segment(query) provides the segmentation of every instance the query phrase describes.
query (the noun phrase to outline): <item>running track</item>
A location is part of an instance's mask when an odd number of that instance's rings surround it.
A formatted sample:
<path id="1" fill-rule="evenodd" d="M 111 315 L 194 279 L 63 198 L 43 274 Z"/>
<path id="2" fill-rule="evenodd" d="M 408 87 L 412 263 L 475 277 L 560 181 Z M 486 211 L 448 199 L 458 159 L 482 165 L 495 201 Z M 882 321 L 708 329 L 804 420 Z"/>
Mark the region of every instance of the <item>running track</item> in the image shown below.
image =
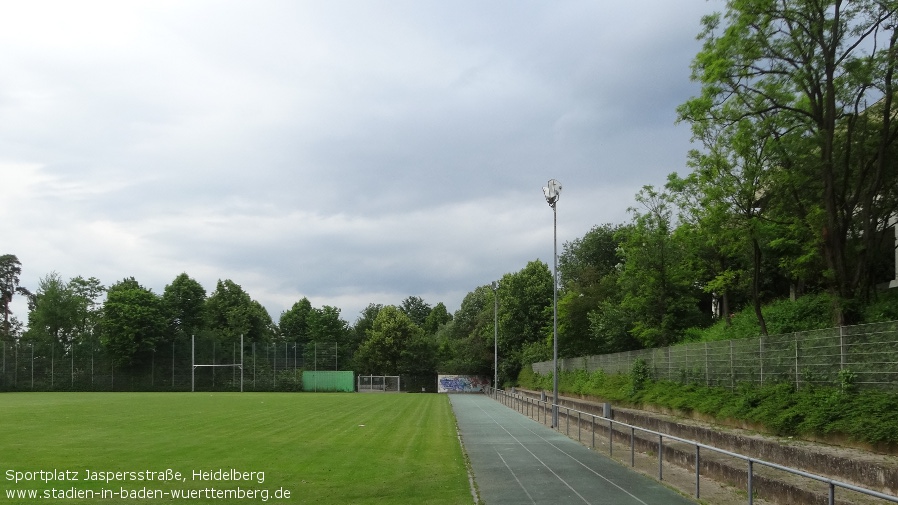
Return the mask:
<path id="1" fill-rule="evenodd" d="M 456 416 L 464 447 L 469 457 L 481 498 L 486 505 L 666 505 L 695 504 L 695 502 L 651 479 L 633 471 L 563 435 L 481 394 L 451 394 L 449 398 Z"/>

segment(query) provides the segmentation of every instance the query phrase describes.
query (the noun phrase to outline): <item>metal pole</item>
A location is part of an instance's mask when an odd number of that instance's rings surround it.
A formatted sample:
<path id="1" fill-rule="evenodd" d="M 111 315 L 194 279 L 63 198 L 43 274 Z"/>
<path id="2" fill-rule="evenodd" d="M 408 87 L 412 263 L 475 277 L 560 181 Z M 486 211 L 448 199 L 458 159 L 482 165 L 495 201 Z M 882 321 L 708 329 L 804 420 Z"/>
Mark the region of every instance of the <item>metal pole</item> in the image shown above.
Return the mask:
<path id="1" fill-rule="evenodd" d="M 695 473 L 695 491 L 696 499 L 699 499 L 700 495 L 700 446 L 696 445 L 695 450 L 695 466 L 696 464 Z"/>
<path id="2" fill-rule="evenodd" d="M 553 298 L 553 395 L 553 428 L 558 426 L 558 363 L 558 343 L 557 320 L 557 286 L 558 282 L 557 259 L 557 214 L 556 203 L 552 202 L 553 216 L 553 237 L 554 255 L 553 253 L 554 265 Z"/>
<path id="3" fill-rule="evenodd" d="M 749 505 L 753 505 L 753 461 L 749 458 L 748 465 L 748 470 L 747 481 L 748 479 L 747 488 Z"/>
<path id="4" fill-rule="evenodd" d="M 498 335 L 498 298 L 497 296 L 498 282 L 495 281 L 492 283 L 494 295 L 494 383 L 494 387 L 498 387 L 498 349 L 497 345 Z"/>
<path id="5" fill-rule="evenodd" d="M 191 373 L 191 392 L 195 392 L 195 337 L 193 334 L 191 337 L 191 358 L 192 362 Z"/>
<path id="6" fill-rule="evenodd" d="M 244 360 L 244 347 L 243 333 L 240 337 L 241 347 L 241 351 L 240 372 L 241 370 L 240 379 L 240 393 L 244 392 L 244 366 L 243 368 Z"/>

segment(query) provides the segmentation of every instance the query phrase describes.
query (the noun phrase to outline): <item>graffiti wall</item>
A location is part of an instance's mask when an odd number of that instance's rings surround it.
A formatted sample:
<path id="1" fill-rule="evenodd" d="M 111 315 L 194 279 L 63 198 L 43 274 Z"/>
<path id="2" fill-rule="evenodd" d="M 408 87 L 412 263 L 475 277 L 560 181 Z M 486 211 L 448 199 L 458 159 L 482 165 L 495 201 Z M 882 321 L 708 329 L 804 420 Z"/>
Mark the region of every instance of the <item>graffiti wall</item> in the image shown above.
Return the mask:
<path id="1" fill-rule="evenodd" d="M 482 377 L 463 375 L 438 375 L 438 393 L 480 393 L 484 387 L 490 385 L 490 381 Z"/>

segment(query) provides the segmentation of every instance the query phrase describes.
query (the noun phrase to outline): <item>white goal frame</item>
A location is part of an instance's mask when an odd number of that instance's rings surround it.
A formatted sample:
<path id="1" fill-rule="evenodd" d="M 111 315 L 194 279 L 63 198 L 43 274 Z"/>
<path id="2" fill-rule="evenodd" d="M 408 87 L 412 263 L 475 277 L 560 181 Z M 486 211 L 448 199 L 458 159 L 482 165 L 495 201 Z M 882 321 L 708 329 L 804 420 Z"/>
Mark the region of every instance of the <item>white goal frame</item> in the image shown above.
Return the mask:
<path id="1" fill-rule="evenodd" d="M 197 364 L 195 361 L 195 336 L 192 335 L 191 340 L 191 359 L 192 363 L 191 376 L 191 392 L 195 392 L 195 372 L 197 367 L 237 367 L 240 371 L 240 393 L 244 392 L 243 385 L 244 373 L 243 362 L 244 358 L 243 345 L 243 336 L 241 333 L 240 340 L 240 346 L 241 350 L 240 357 L 240 363 L 224 364 Z"/>
<path id="2" fill-rule="evenodd" d="M 400 376 L 372 375 L 359 375 L 357 378 L 357 392 L 401 392 L 401 381 Z M 393 386 L 393 380 L 395 380 L 395 389 Z"/>

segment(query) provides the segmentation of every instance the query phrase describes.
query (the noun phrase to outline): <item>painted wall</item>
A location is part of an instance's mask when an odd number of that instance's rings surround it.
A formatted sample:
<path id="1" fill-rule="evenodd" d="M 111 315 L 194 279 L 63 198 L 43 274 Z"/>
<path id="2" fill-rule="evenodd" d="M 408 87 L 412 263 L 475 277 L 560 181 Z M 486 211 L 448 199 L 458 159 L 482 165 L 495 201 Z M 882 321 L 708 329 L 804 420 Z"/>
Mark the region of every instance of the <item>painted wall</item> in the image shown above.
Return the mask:
<path id="1" fill-rule="evenodd" d="M 484 387 L 490 385 L 490 380 L 478 376 L 458 375 L 438 375 L 438 393 L 480 393 Z"/>

